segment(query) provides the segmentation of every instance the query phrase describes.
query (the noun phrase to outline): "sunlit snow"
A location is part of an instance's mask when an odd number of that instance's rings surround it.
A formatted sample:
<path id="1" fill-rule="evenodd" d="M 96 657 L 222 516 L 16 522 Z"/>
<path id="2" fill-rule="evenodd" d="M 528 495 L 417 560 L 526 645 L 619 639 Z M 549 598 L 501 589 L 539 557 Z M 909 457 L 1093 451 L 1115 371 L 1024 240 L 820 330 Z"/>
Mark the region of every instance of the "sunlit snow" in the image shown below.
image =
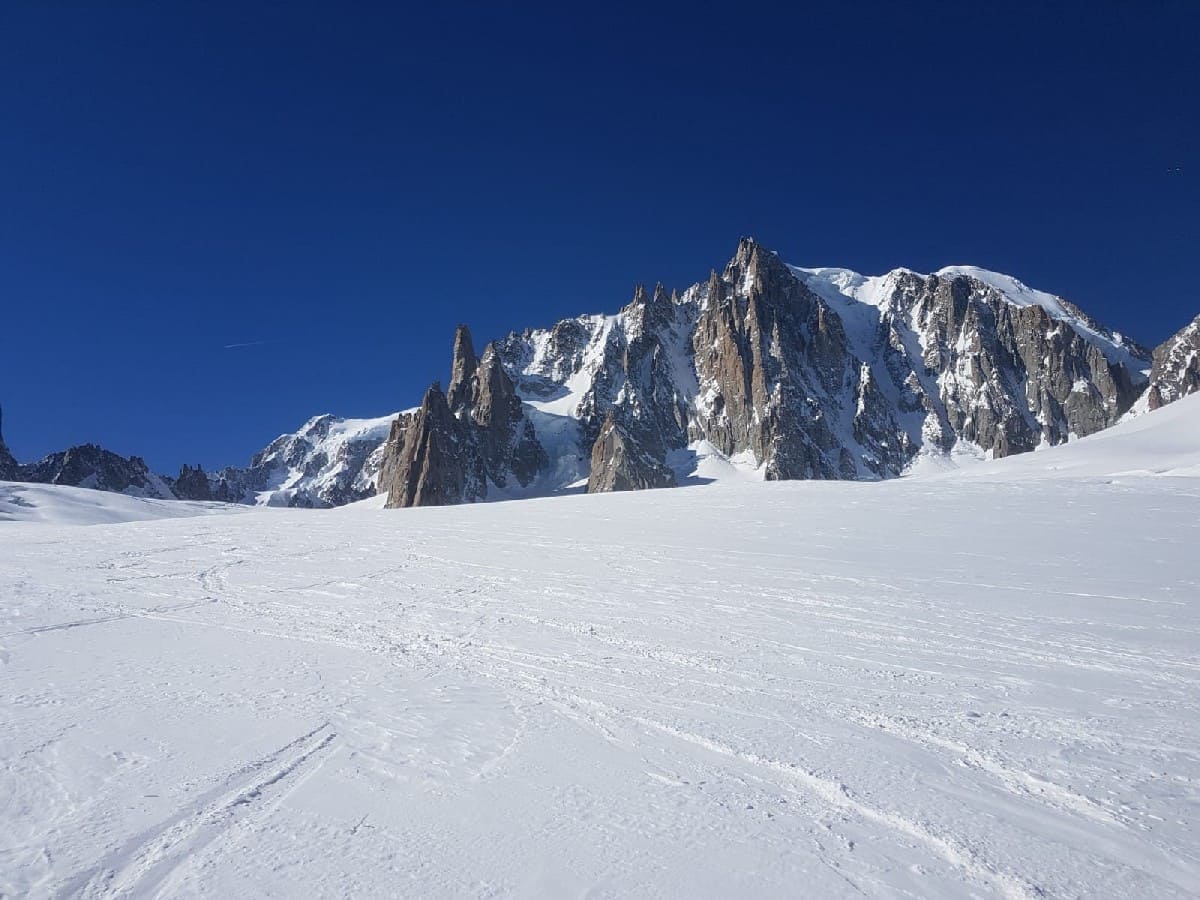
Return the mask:
<path id="1" fill-rule="evenodd" d="M 66 488 L 0 484 L 0 896 L 195 896 L 1184 897 L 1200 894 L 1200 566 L 1200 395 L 1069 445 L 952 471 L 879 482 L 755 483 L 698 445 L 695 487 L 389 512 L 376 499 L 332 511 L 160 503 Z"/>

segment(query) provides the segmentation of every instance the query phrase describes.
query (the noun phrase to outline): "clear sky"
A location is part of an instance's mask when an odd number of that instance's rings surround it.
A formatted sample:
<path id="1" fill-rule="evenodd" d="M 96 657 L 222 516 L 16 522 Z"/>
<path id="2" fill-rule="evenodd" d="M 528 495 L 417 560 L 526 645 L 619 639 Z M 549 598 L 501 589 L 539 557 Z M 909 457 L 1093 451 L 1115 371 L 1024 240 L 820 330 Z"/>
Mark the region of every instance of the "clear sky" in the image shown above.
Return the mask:
<path id="1" fill-rule="evenodd" d="M 472 4 L 53 2 L 13 0 L 0 6 L 0 383 L 6 440 L 22 461 L 86 440 L 145 457 L 159 471 L 236 463 L 317 412 L 370 417 L 415 404 L 430 380 L 447 378 L 454 323 L 467 321 L 479 342 L 580 312 L 616 311 L 641 281 L 685 288 L 728 260 L 740 235 L 750 233 L 797 265 L 842 265 L 867 272 L 968 263 L 998 269 L 1074 300 L 1105 323 L 1153 345 L 1200 311 L 1200 55 L 1198 2 L 702 4 L 646 9 L 643 4 Z"/>

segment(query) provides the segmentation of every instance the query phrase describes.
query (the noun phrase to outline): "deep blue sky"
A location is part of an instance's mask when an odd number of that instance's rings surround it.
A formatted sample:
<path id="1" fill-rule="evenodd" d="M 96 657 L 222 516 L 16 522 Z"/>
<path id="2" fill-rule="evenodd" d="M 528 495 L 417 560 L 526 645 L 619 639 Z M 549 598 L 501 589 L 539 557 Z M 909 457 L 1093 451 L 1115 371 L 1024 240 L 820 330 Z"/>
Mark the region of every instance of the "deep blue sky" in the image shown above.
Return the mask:
<path id="1" fill-rule="evenodd" d="M 922 271 L 962 262 L 994 268 L 1073 299 L 1107 324 L 1155 344 L 1199 311 L 1200 3 L 888 4 L 639 6 L 552 4 L 510 12 L 500 4 L 358 4 L 15 3 L 0 5 L 0 390 L 6 439 L 23 461 L 84 440 L 144 456 L 160 471 L 243 462 L 266 442 L 318 412 L 374 416 L 416 403 L 429 380 L 447 377 L 453 324 L 468 321 L 479 341 L 584 311 L 616 311 L 640 281 L 686 287 L 729 259 L 739 234 L 752 234 L 798 265 L 844 265 L 874 274 L 902 264 Z"/>

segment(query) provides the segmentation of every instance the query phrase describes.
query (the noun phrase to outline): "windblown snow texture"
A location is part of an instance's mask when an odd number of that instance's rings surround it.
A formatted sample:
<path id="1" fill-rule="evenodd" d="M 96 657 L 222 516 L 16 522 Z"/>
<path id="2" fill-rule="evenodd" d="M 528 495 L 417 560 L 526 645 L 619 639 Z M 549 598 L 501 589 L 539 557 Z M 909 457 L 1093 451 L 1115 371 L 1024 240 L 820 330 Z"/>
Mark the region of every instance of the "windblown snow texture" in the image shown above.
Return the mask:
<path id="1" fill-rule="evenodd" d="M 684 489 L 384 512 L 379 498 L 334 510 L 297 510 L 146 500 L 52 485 L 0 484 L 0 552 L 0 758 L 0 896 L 254 896 L 1071 897 L 1195 897 L 1200 891 L 1194 824 L 1200 814 L 1200 607 L 1194 549 L 1200 544 L 1200 396 L 1193 396 L 1078 442 L 955 471 L 876 482 L 751 483 L 738 477 Z M 126 523 L 69 528 L 66 521 L 94 521 L 99 506 Z"/>

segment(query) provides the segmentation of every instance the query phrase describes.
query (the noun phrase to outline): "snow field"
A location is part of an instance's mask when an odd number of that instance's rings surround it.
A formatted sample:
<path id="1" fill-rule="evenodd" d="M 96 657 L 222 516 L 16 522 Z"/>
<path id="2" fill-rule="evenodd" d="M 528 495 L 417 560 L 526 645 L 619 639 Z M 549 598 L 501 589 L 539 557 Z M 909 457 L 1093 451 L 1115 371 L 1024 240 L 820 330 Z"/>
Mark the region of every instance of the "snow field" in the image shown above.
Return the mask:
<path id="1" fill-rule="evenodd" d="M 1172 442 L 1185 449 L 1197 404 L 1189 400 L 1065 447 L 946 474 L 876 483 L 752 483 L 737 478 L 672 490 L 389 512 L 373 500 L 336 510 L 260 510 L 77 528 L 27 522 L 0 524 L 0 891 L 5 896 L 634 896 L 1187 897 L 1200 893 L 1200 567 L 1200 480 L 1189 476 L 1200 449 L 1163 459 Z"/>

